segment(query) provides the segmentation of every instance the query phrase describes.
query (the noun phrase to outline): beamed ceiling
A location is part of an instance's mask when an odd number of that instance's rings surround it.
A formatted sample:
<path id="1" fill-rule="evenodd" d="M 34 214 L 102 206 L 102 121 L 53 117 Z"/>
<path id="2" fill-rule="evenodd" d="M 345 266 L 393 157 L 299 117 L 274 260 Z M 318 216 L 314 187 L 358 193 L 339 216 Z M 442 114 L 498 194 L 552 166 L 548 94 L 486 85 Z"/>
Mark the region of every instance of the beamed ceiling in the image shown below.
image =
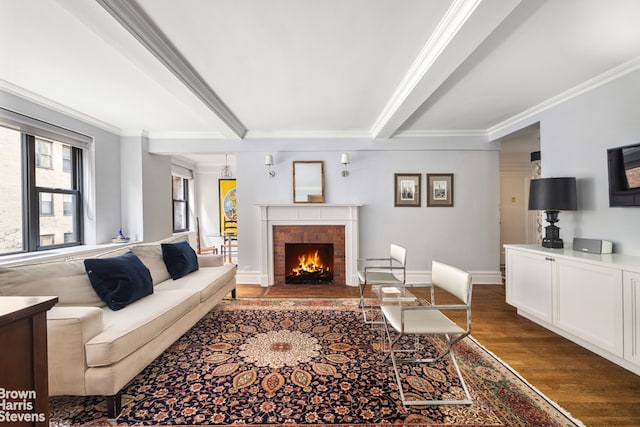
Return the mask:
<path id="1" fill-rule="evenodd" d="M 441 135 L 486 135 L 489 140 L 516 121 L 555 102 L 640 67 L 640 0 L 123 0 L 0 0 L 1 39 L 0 88 L 88 121 L 104 129 L 124 135 L 146 132 L 152 138 L 206 139 L 227 141 L 268 138 L 360 138 L 379 139 Z"/>

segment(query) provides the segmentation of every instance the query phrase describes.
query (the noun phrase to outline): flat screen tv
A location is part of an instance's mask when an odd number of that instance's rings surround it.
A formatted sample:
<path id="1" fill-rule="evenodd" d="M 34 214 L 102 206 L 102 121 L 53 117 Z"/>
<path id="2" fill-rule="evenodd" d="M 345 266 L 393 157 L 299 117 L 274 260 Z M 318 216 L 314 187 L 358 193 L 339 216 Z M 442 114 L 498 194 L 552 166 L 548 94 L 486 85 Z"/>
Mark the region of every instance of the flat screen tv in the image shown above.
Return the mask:
<path id="1" fill-rule="evenodd" d="M 635 146 L 627 147 L 622 148 L 622 152 L 625 175 L 627 182 L 627 188 L 640 188 L 640 144 Z"/>
<path id="2" fill-rule="evenodd" d="M 640 143 L 632 145 L 623 146 L 610 149 L 607 151 L 608 163 L 609 197 L 610 206 L 640 206 Z"/>

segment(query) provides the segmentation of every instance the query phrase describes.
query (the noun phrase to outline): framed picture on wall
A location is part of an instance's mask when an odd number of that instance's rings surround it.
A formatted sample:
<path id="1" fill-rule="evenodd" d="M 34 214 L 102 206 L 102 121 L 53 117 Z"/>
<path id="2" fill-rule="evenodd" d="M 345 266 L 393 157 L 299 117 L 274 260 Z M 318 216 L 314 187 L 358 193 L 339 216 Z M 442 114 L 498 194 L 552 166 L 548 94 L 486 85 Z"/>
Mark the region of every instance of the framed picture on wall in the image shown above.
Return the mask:
<path id="1" fill-rule="evenodd" d="M 421 178 L 421 174 L 406 174 L 396 173 L 394 176 L 395 193 L 394 198 L 394 207 L 419 207 L 421 204 L 421 191 L 420 186 Z"/>
<path id="2" fill-rule="evenodd" d="M 235 231 L 237 220 L 237 209 L 236 186 L 236 179 L 219 179 L 218 183 L 219 185 L 220 233 L 222 234 L 226 232 L 228 228 L 233 228 Z"/>
<path id="3" fill-rule="evenodd" d="M 445 174 L 427 174 L 427 207 L 453 207 L 454 202 L 453 195 L 453 174 L 449 173 Z"/>

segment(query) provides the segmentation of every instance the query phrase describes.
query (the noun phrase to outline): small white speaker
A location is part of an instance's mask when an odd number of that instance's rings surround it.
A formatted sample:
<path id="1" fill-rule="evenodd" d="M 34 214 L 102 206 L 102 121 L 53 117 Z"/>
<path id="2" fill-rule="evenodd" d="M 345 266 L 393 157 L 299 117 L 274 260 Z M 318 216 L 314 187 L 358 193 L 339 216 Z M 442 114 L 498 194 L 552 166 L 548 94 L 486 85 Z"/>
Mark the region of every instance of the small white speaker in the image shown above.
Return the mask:
<path id="1" fill-rule="evenodd" d="M 577 251 L 600 254 L 608 254 L 612 253 L 612 242 L 610 241 L 596 239 L 574 238 L 573 241 L 573 250 Z"/>

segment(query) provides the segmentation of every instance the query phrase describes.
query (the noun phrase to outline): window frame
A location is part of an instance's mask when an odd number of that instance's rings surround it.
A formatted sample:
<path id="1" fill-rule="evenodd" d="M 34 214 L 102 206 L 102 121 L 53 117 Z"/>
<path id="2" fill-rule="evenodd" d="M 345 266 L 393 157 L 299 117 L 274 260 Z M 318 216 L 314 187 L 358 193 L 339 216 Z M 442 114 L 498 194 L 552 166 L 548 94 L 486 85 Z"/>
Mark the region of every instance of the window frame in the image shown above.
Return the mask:
<path id="1" fill-rule="evenodd" d="M 172 227 L 174 233 L 185 232 L 189 231 L 189 183 L 190 179 L 180 176 L 176 175 L 172 175 L 171 183 L 172 199 Z M 176 205 L 184 206 L 184 216 L 185 228 L 176 228 Z M 176 178 L 182 180 L 182 198 L 175 198 L 175 192 L 176 194 L 174 183 Z"/>
<path id="2" fill-rule="evenodd" d="M 24 171 L 23 176 L 23 248 L 22 252 L 34 252 L 66 247 L 83 245 L 83 227 L 82 202 L 75 203 L 75 221 L 73 221 L 73 232 L 78 238 L 72 242 L 66 242 L 43 246 L 40 237 L 40 194 L 45 193 L 71 195 L 77 201 L 82 201 L 82 179 L 83 175 L 82 164 L 82 149 L 71 145 L 71 189 L 37 186 L 36 181 L 37 158 L 36 147 L 37 141 L 44 139 L 29 133 L 22 132 L 22 141 L 23 153 L 22 166 Z M 70 145 L 60 141 L 54 141 L 61 144 Z"/>

